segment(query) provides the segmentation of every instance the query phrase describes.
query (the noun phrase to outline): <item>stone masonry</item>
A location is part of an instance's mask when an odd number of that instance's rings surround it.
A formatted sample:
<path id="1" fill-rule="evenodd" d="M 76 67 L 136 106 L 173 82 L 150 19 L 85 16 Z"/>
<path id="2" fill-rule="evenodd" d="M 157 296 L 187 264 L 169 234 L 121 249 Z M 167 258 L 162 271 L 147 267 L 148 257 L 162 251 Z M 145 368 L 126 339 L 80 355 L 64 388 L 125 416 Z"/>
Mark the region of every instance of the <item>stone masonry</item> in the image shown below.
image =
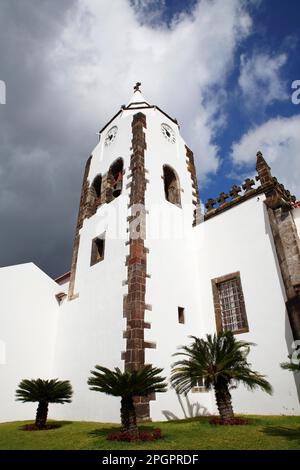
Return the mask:
<path id="1" fill-rule="evenodd" d="M 279 264 L 287 298 L 286 305 L 290 323 L 294 339 L 300 339 L 300 243 L 294 219 L 292 210 L 294 199 L 286 189 L 278 182 L 276 178 L 272 177 L 270 168 L 267 164 L 260 152 L 257 153 L 257 163 L 256 167 L 261 186 L 265 193 L 266 197 L 266 204 Z"/>
<path id="2" fill-rule="evenodd" d="M 68 296 L 68 300 L 72 300 L 78 296 L 74 294 L 74 288 L 75 282 L 78 253 L 80 240 L 80 236 L 79 232 L 82 227 L 84 219 L 85 219 L 89 204 L 88 199 L 89 186 L 88 177 L 92 157 L 90 156 L 86 163 L 83 180 L 80 201 L 79 209 L 74 239 L 70 278 Z"/>
<path id="3" fill-rule="evenodd" d="M 128 219 L 129 223 L 129 255 L 127 258 L 127 278 L 128 292 L 124 300 L 124 315 L 127 319 L 127 328 L 124 334 L 126 341 L 126 350 L 122 356 L 125 362 L 125 369 L 132 369 L 136 370 L 145 364 L 145 347 L 151 347 L 151 344 L 147 344 L 144 339 L 144 328 L 150 328 L 150 325 L 144 321 L 145 311 L 148 307 L 145 303 L 147 268 L 147 250 L 144 245 L 146 222 L 145 199 L 145 194 L 147 181 L 145 175 L 145 152 L 146 146 L 144 129 L 146 128 L 146 116 L 140 112 L 134 115 L 132 123 L 132 151 L 130 167 L 131 176 L 129 204 L 129 208 L 131 208 L 131 214 Z M 149 402 L 150 397 L 136 397 L 135 404 L 138 420 L 148 420 L 150 417 Z"/>

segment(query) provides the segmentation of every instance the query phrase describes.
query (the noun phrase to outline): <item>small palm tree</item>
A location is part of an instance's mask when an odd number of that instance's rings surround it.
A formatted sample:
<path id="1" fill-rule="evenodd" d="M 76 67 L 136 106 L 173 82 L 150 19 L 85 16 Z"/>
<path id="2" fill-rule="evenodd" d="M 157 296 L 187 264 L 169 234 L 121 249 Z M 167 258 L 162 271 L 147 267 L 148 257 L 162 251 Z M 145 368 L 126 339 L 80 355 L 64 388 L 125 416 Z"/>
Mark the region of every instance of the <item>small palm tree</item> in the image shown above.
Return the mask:
<path id="1" fill-rule="evenodd" d="M 48 403 L 70 403 L 73 392 L 69 381 L 60 381 L 57 379 L 45 380 L 39 379 L 33 380 L 23 379 L 20 383 L 16 391 L 16 400 L 24 402 L 38 402 L 35 424 L 37 428 L 44 429 L 46 425 L 48 410 Z"/>
<path id="2" fill-rule="evenodd" d="M 184 358 L 174 363 L 172 367 L 171 383 L 177 392 L 187 394 L 197 383 L 201 379 L 207 389 L 214 389 L 216 401 L 220 416 L 222 420 L 228 420 L 234 417 L 231 399 L 230 389 L 236 387 L 241 382 L 250 390 L 260 388 L 270 394 L 272 393 L 272 388 L 268 381 L 261 375 L 257 372 L 251 370 L 250 365 L 247 361 L 247 356 L 253 343 L 242 341 L 237 341 L 231 332 L 227 331 L 212 335 L 207 335 L 205 340 L 192 336 L 193 342 L 190 346 L 186 346 L 182 347 L 182 351 L 174 354 L 184 356 Z"/>
<path id="3" fill-rule="evenodd" d="M 164 370 L 150 366 L 145 366 L 137 370 L 127 370 L 123 372 L 118 368 L 111 370 L 96 364 L 95 370 L 91 371 L 92 376 L 87 380 L 91 390 L 101 392 L 109 395 L 121 397 L 121 418 L 122 428 L 124 431 L 137 432 L 136 413 L 133 397 L 138 396 L 146 396 L 158 392 L 165 392 L 167 385 L 164 381 L 166 379 L 158 375 Z"/>

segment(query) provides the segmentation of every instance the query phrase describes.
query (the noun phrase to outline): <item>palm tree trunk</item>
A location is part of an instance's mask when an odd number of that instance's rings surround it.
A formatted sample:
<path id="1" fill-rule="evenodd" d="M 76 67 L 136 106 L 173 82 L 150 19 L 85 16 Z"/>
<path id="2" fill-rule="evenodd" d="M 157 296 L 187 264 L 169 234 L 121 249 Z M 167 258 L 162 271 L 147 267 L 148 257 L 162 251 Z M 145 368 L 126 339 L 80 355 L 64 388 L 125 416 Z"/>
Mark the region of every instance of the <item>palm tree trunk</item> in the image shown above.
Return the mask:
<path id="1" fill-rule="evenodd" d="M 35 426 L 36 424 L 37 428 L 41 429 L 45 428 L 46 423 L 47 419 L 48 411 L 48 402 L 39 402 L 36 414 Z"/>
<path id="2" fill-rule="evenodd" d="M 133 398 L 131 397 L 122 397 L 121 400 L 121 417 L 122 427 L 123 431 L 127 431 L 133 433 L 137 433 L 138 429 L 136 421 L 136 412 L 134 407 Z"/>
<path id="3" fill-rule="evenodd" d="M 232 405 L 231 395 L 227 387 L 225 389 L 219 390 L 215 389 L 215 393 L 216 401 L 218 409 L 221 419 L 225 421 L 228 420 L 232 419 L 234 416 Z"/>

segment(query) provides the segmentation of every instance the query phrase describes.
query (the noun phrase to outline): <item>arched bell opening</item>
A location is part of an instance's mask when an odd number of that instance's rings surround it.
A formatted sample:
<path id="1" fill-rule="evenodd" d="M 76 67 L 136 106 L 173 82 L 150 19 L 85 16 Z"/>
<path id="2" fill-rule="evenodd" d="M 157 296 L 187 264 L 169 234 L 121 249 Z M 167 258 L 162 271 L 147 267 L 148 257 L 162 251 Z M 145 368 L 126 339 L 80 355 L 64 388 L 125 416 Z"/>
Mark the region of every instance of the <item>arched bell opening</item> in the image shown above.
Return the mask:
<path id="1" fill-rule="evenodd" d="M 112 199 L 119 197 L 122 191 L 123 183 L 123 169 L 124 165 L 123 160 L 122 158 L 118 158 L 115 162 L 113 162 L 109 169 L 108 176 L 109 181 L 111 190 L 111 193 Z"/>
<path id="2" fill-rule="evenodd" d="M 163 165 L 163 169 L 164 191 L 166 200 L 171 203 L 180 207 L 181 207 L 181 192 L 179 179 L 177 174 L 174 169 L 173 169 L 168 165 Z"/>
<path id="3" fill-rule="evenodd" d="M 92 184 L 92 188 L 94 193 L 94 195 L 97 199 L 101 198 L 102 184 L 102 177 L 99 173 L 94 179 Z"/>

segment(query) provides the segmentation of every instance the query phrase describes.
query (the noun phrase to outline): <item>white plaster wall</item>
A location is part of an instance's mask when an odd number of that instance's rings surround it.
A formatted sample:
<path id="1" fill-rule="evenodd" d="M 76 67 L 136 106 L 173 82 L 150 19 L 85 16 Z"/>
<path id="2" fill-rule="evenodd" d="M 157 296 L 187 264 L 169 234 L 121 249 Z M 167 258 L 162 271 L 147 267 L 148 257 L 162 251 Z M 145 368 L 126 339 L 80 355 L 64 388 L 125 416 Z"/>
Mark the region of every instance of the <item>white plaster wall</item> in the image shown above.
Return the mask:
<path id="1" fill-rule="evenodd" d="M 149 182 L 146 192 L 146 208 L 149 213 L 147 217 L 147 238 L 144 245 L 150 250 L 147 259 L 147 270 L 151 277 L 147 279 L 146 302 L 152 306 L 152 311 L 146 311 L 146 321 L 151 322 L 151 329 L 145 331 L 145 339 L 156 343 L 156 349 L 146 349 L 146 361 L 164 369 L 164 374 L 169 378 L 172 363 L 176 360 L 173 356 L 179 346 L 190 341 L 188 336 L 193 334 L 199 336 L 203 333 L 204 327 L 198 292 L 197 256 L 198 250 L 194 242 L 193 213 L 195 207 L 192 203 L 192 182 L 190 174 L 187 169 L 185 144 L 178 131 L 177 126 L 158 111 L 147 113 L 147 117 L 145 165 L 147 169 Z M 151 418 L 157 420 L 181 418 L 210 413 L 212 409 L 212 397 L 210 393 L 191 393 L 187 399 L 182 396 L 180 401 L 174 391 L 170 387 L 167 393 L 157 394 L 156 400 L 150 402 Z M 178 174 L 182 191 L 181 196 L 182 208 L 177 207 L 165 200 L 164 185 L 162 178 L 164 164 L 170 165 Z M 161 123 L 169 124 L 176 134 L 176 143 L 172 144 L 166 140 L 161 132 Z M 178 307 L 185 308 L 185 323 L 181 325 L 178 321 Z"/>
<path id="2" fill-rule="evenodd" d="M 62 284 L 58 284 L 59 288 L 59 292 L 61 292 L 68 293 L 69 285 L 69 280 L 68 280 Z"/>
<path id="3" fill-rule="evenodd" d="M 104 136 L 93 152 L 89 176 L 90 183 L 97 174 L 107 172 L 111 164 L 119 157 L 123 157 L 125 171 L 122 195 L 110 203 L 101 205 L 94 216 L 85 220 L 81 230 L 74 292 L 79 295 L 78 299 L 63 302 L 60 309 L 60 317 L 56 348 L 56 355 L 54 367 L 54 374 L 70 379 L 75 391 L 72 405 L 56 411 L 55 416 L 59 418 L 115 422 L 119 422 L 120 399 L 90 391 L 86 383 L 91 371 L 97 363 L 109 368 L 119 367 L 123 369 L 121 353 L 125 348 L 125 341 L 123 335 L 126 325 L 123 315 L 123 297 L 126 292 L 123 281 L 127 279 L 127 269 L 125 265 L 128 248 L 125 244 L 128 238 L 127 226 L 129 188 L 127 188 L 130 160 L 131 134 L 131 118 L 122 115 L 109 125 L 103 134 Z M 90 267 L 91 248 L 92 240 L 105 232 L 105 251 L 104 260 Z M 107 131 L 114 125 L 118 125 L 118 136 L 109 147 L 104 147 L 104 139 Z"/>
<path id="4" fill-rule="evenodd" d="M 129 190 L 126 186 L 130 156 L 132 111 L 119 117 L 109 125 L 104 134 L 114 125 L 118 125 L 118 136 L 114 143 L 107 148 L 103 146 L 104 138 L 94 151 L 89 176 L 90 182 L 99 173 L 105 173 L 113 161 L 120 156 L 124 157 L 126 171 L 122 196 L 111 203 L 98 208 L 97 214 L 84 222 L 80 235 L 75 292 L 79 294 L 79 298 L 70 302 L 63 301 L 60 311 L 60 319 L 56 350 L 55 373 L 71 380 L 75 390 L 74 402 L 55 416 L 73 419 L 90 419 L 104 421 L 119 421 L 119 400 L 89 391 L 86 382 L 89 371 L 97 362 L 111 368 L 118 366 L 123 368 L 125 364 L 121 360 L 121 351 L 125 349 L 123 335 L 126 325 L 123 315 L 123 296 L 128 290 L 122 286 L 122 281 L 128 278 L 125 258 L 129 251 L 124 242 L 128 239 L 127 228 Z M 142 110 L 147 117 L 145 164 L 149 181 L 146 192 L 147 226 L 147 239 L 144 245 L 151 250 L 147 258 L 148 270 L 152 277 L 147 282 L 146 303 L 153 304 L 153 310 L 146 313 L 146 321 L 152 322 L 152 330 L 145 330 L 145 340 L 157 341 L 157 349 L 146 351 L 146 361 L 164 368 L 164 373 L 169 375 L 172 356 L 178 345 L 186 343 L 187 336 L 196 332 L 200 334 L 202 319 L 197 307 L 199 303 L 196 281 L 196 257 L 192 228 L 193 212 L 191 179 L 186 166 L 186 154 L 184 143 L 178 134 L 176 145 L 169 144 L 162 135 L 160 127 L 162 122 L 167 122 L 176 132 L 176 126 L 157 110 Z M 190 403 L 180 403 L 172 390 L 159 396 L 156 402 L 151 403 L 151 414 L 153 419 L 188 416 L 206 412 L 211 405 L 211 394 L 191 394 Z M 182 190 L 182 210 L 165 201 L 162 171 L 163 164 L 170 164 L 179 173 Z M 90 268 L 91 240 L 106 231 L 105 260 Z M 178 324 L 177 306 L 185 307 L 186 325 Z M 170 224 L 174 226 L 174 230 L 168 231 Z"/>
<path id="5" fill-rule="evenodd" d="M 199 292 L 202 312 L 205 318 L 205 331 L 212 334 L 215 330 L 215 321 L 211 283 L 211 279 L 237 271 L 240 272 L 250 332 L 238 335 L 238 339 L 254 342 L 258 345 L 252 348 L 249 358 L 255 370 L 267 375 L 274 389 L 273 397 L 259 391 L 253 393 L 246 391 L 241 385 L 233 394 L 235 410 L 242 413 L 275 414 L 296 414 L 300 412 L 298 395 L 294 375 L 281 369 L 279 364 L 287 359 L 293 339 L 285 307 L 285 293 L 277 260 L 267 213 L 263 203 L 264 195 L 257 198 L 253 198 L 207 221 L 196 228 L 196 243 L 199 236 L 202 240 L 199 251 L 199 269 L 200 277 Z"/>
<path id="6" fill-rule="evenodd" d="M 186 166 L 186 151 L 176 125 L 158 110 L 144 109 L 147 118 L 145 164 L 148 182 L 146 193 L 146 221 L 147 237 L 144 244 L 149 250 L 147 265 L 146 303 L 152 305 L 152 311 L 146 311 L 145 321 L 151 322 L 151 329 L 145 329 L 145 341 L 156 342 L 156 349 L 146 349 L 146 362 L 163 368 L 165 376 L 170 377 L 170 365 L 176 359 L 172 356 L 178 346 L 189 343 L 189 335 L 201 336 L 216 331 L 211 284 L 211 279 L 240 270 L 250 331 L 238 338 L 255 342 L 258 346 L 252 349 L 250 359 L 255 369 L 267 375 L 274 388 L 273 398 L 260 392 L 250 393 L 240 387 L 233 395 L 236 412 L 271 414 L 297 414 L 300 410 L 294 375 L 279 368 L 279 363 L 287 359 L 292 341 L 292 337 L 285 309 L 285 297 L 268 219 L 263 202 L 264 196 L 252 199 L 193 228 L 192 182 Z M 90 369 L 99 364 L 111 368 L 124 366 L 120 353 L 126 348 L 123 333 L 127 325 L 123 315 L 123 296 L 128 292 L 122 281 L 127 280 L 126 256 L 129 250 L 127 240 L 129 190 L 128 183 L 132 133 L 131 128 L 132 116 L 137 110 L 122 112 L 104 131 L 100 142 L 94 150 L 88 179 L 91 183 L 96 175 L 106 173 L 113 162 L 119 157 L 123 157 L 125 170 L 122 195 L 111 203 L 102 205 L 94 216 L 84 221 L 81 231 L 75 285 L 76 300 L 64 300 L 59 307 L 54 295 L 65 287 L 58 285 L 32 264 L 9 267 L 0 269 L 1 311 L 1 339 L 6 345 L 7 363 L 0 365 L 5 386 L 0 388 L 0 421 L 32 418 L 36 405 L 25 405 L 14 402 L 14 394 L 17 383 L 23 377 L 52 376 L 70 380 L 75 392 L 72 404 L 50 406 L 50 417 L 65 419 L 119 422 L 120 400 L 90 391 L 87 384 Z M 178 400 L 173 389 L 164 394 L 157 394 L 157 399 L 150 404 L 152 420 L 172 419 L 216 412 L 213 393 L 191 393 L 187 399 Z M 180 176 L 182 209 L 165 201 L 162 167 L 165 163 L 171 165 Z M 91 267 L 90 262 L 92 239 L 106 232 L 105 260 Z M 161 123 L 168 123 L 177 134 L 176 144 L 171 144 L 163 137 L 160 127 Z M 108 147 L 103 146 L 106 132 L 114 125 L 118 126 L 118 138 Z M 178 306 L 185 308 L 185 325 L 178 322 Z M 294 209 L 295 222 L 299 228 L 300 210 Z"/>
<path id="7" fill-rule="evenodd" d="M 92 153 L 92 160 L 88 177 L 90 184 L 98 173 L 102 174 L 107 173 L 111 164 L 117 159 L 121 157 L 125 160 L 125 168 L 130 164 L 130 151 L 132 135 L 131 126 L 132 119 L 131 116 L 132 112 L 123 112 L 112 121 L 102 133 L 100 141 L 94 149 Z M 105 146 L 105 138 L 108 131 L 114 126 L 118 127 L 117 135 L 114 141 L 109 146 Z"/>
<path id="8" fill-rule="evenodd" d="M 145 245 L 150 250 L 147 259 L 147 271 L 151 277 L 147 280 L 146 301 L 153 309 L 146 312 L 145 320 L 151 322 L 151 329 L 145 331 L 145 340 L 157 343 L 156 349 L 146 349 L 146 362 L 163 368 L 166 376 L 170 376 L 170 364 L 175 360 L 172 356 L 178 346 L 189 342 L 188 335 L 200 336 L 215 331 L 215 324 L 211 285 L 211 279 L 235 271 L 240 271 L 245 298 L 250 332 L 239 337 L 258 343 L 250 355 L 256 369 L 268 375 L 275 390 L 273 399 L 259 391 L 253 394 L 240 388 L 234 395 L 235 409 L 240 412 L 271 413 L 298 413 L 299 405 L 294 377 L 279 368 L 279 363 L 286 359 L 292 340 L 284 305 L 284 292 L 273 246 L 271 232 L 261 196 L 258 201 L 254 198 L 194 228 L 191 227 L 193 212 L 191 179 L 187 170 L 185 148 L 176 126 L 157 110 L 142 110 L 147 116 L 145 165 L 149 182 L 146 189 L 147 233 Z M 129 249 L 124 246 L 126 238 L 128 190 L 125 185 L 130 158 L 132 111 L 119 117 L 107 129 L 117 123 L 119 128 L 118 139 L 101 155 L 101 142 L 93 153 L 90 175 L 90 181 L 100 172 L 106 172 L 112 162 L 120 156 L 124 157 L 126 170 L 122 197 L 99 208 L 95 216 L 85 221 L 81 234 L 75 289 L 79 294 L 79 299 L 62 304 L 56 366 L 61 375 L 69 374 L 76 391 L 73 404 L 68 409 L 68 417 L 79 419 L 98 419 L 102 421 L 119 421 L 118 400 L 89 392 L 86 383 L 88 369 L 98 362 L 108 367 L 123 366 L 119 353 L 126 348 L 121 335 L 127 324 L 122 317 L 122 301 L 127 289 L 121 285 L 128 275 L 124 262 Z M 168 419 L 216 412 L 213 393 L 192 393 L 180 402 L 173 391 L 169 390 L 150 403 L 152 419 Z M 162 173 L 163 164 L 171 165 L 178 172 L 182 190 L 182 209 L 165 201 Z M 89 267 L 91 240 L 105 231 L 107 236 L 105 260 L 93 267 Z M 176 144 L 169 144 L 161 133 L 160 126 L 163 121 L 169 124 L 177 134 Z M 185 307 L 185 324 L 178 324 L 177 306 Z M 121 230 L 114 240 L 117 224 Z M 79 344 L 74 353 L 73 344 Z"/>
<path id="9" fill-rule="evenodd" d="M 37 404 L 15 402 L 15 391 L 21 379 L 26 378 L 52 378 L 52 370 L 58 310 L 58 306 L 55 295 L 59 290 L 59 286 L 33 263 L 0 268 L 0 297 L 1 301 L 0 320 L 0 340 L 2 352 L 0 363 L 1 384 L 0 391 L 0 422 L 17 420 L 34 419 Z"/>
<path id="10" fill-rule="evenodd" d="M 89 391 L 87 384 L 90 369 L 99 364 L 111 368 L 124 366 L 121 360 L 121 352 L 124 348 L 123 331 L 125 327 L 123 316 L 123 290 L 122 281 L 126 279 L 125 258 L 127 253 L 124 239 L 116 240 L 109 236 L 115 227 L 106 227 L 98 216 L 101 211 L 101 206 L 97 214 L 86 221 L 81 233 L 81 241 L 78 259 L 76 286 L 76 292 L 80 295 L 77 299 L 63 302 L 60 309 L 60 318 L 56 349 L 55 374 L 69 378 L 73 385 L 75 392 L 73 403 L 55 416 L 73 419 L 108 421 L 119 421 L 119 408 L 116 404 L 114 399 Z M 90 267 L 91 240 L 106 230 L 106 236 L 104 260 Z M 122 198 L 120 197 L 110 204 L 112 211 Z"/>

